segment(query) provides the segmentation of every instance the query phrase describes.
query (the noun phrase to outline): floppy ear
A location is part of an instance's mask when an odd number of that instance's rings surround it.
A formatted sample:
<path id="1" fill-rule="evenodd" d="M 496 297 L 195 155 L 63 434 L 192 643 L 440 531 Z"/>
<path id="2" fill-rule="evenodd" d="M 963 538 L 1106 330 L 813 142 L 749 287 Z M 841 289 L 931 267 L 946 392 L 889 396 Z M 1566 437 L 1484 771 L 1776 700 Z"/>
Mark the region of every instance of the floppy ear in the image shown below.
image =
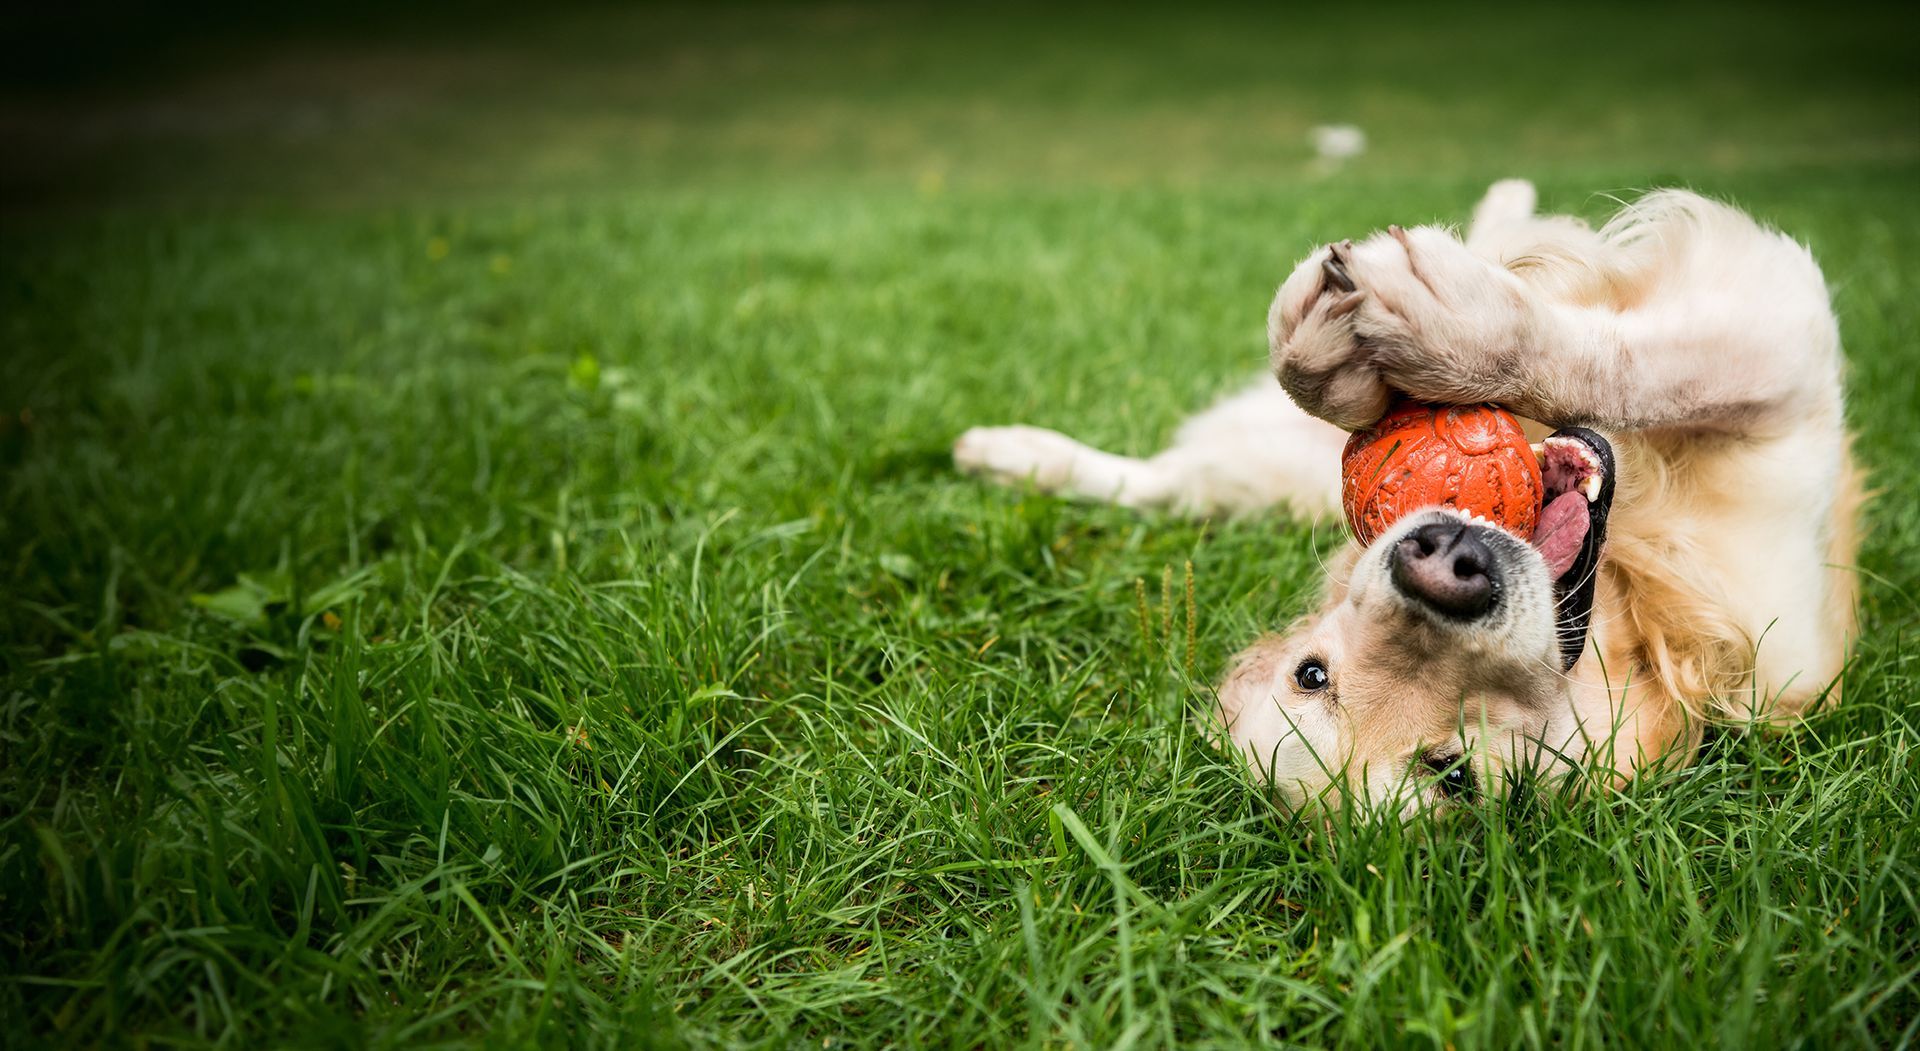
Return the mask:
<path id="1" fill-rule="evenodd" d="M 1623 707 L 1614 714 L 1612 725 L 1593 739 L 1587 754 L 1596 769 L 1613 771 L 1606 782 L 1616 789 L 1623 788 L 1636 776 L 1656 769 L 1687 766 L 1693 762 L 1709 722 L 1693 716 L 1657 682 L 1637 683 L 1615 702 Z"/>
<path id="2" fill-rule="evenodd" d="M 1739 716 L 1739 698 L 1751 695 L 1754 642 L 1722 605 L 1688 584 L 1686 574 L 1695 570 L 1690 561 L 1684 565 L 1651 545 L 1639 545 L 1630 556 L 1612 562 L 1609 576 L 1621 584 L 1622 604 L 1634 644 L 1632 673 L 1634 678 L 1664 692 L 1697 723 L 1716 716 Z"/>
<path id="3" fill-rule="evenodd" d="M 1280 650 L 1277 643 L 1284 636 L 1280 634 L 1268 634 L 1255 641 L 1238 655 L 1216 691 L 1218 703 L 1217 715 L 1226 724 L 1216 729 L 1228 729 L 1239 715 L 1250 686 L 1270 680 L 1277 672 Z"/>

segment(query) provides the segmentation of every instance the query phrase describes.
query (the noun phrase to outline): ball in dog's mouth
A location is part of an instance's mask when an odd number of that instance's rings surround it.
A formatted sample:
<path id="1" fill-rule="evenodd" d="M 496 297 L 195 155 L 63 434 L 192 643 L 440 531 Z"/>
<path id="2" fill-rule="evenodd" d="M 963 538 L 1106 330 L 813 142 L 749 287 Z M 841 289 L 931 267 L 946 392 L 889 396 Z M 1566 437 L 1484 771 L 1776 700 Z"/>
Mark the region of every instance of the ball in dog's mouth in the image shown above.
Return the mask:
<path id="1" fill-rule="evenodd" d="M 1539 449 L 1546 498 L 1532 542 L 1546 561 L 1555 582 L 1556 627 L 1564 671 L 1572 668 L 1584 648 L 1591 616 L 1595 583 L 1613 497 L 1616 465 L 1610 442 L 1595 432 L 1581 427 L 1566 427 L 1549 436 Z"/>

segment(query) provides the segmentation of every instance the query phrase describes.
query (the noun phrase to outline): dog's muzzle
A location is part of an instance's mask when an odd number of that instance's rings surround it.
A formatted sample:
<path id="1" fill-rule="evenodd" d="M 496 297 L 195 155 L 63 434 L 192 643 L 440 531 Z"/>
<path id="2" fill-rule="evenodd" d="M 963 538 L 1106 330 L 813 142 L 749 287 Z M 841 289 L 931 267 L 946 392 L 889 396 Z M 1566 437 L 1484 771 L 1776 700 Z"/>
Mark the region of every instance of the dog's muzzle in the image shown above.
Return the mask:
<path id="1" fill-rule="evenodd" d="M 1572 669 L 1585 647 L 1614 490 L 1615 460 L 1609 441 L 1587 428 L 1568 427 L 1555 432 L 1539 447 L 1546 493 L 1542 513 L 1531 542 L 1552 576 L 1556 635 L 1563 671 Z M 1498 607 L 1503 585 L 1500 551 L 1521 541 L 1496 527 L 1448 514 L 1435 516 L 1399 538 L 1387 555 L 1389 573 L 1396 590 L 1432 613 L 1461 623 L 1479 619 Z"/>

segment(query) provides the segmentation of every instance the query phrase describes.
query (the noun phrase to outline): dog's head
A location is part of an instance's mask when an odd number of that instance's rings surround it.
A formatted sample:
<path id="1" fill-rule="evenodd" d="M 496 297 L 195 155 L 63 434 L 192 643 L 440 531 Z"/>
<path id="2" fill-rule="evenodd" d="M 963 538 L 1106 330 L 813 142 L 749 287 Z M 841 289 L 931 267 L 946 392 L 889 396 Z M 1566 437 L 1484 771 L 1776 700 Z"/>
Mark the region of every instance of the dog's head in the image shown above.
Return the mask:
<path id="1" fill-rule="evenodd" d="M 1443 507 L 1408 514 L 1360 553 L 1323 608 L 1282 635 L 1265 638 L 1241 654 L 1219 690 L 1219 715 L 1231 738 L 1255 768 L 1293 805 L 1339 805 L 1344 799 L 1406 813 L 1507 789 L 1540 768 L 1578 758 L 1580 744 L 1570 725 L 1569 673 L 1584 648 L 1616 467 L 1610 445 L 1593 431 L 1568 427 L 1542 446 L 1547 505 L 1532 543 L 1485 521 Z"/>

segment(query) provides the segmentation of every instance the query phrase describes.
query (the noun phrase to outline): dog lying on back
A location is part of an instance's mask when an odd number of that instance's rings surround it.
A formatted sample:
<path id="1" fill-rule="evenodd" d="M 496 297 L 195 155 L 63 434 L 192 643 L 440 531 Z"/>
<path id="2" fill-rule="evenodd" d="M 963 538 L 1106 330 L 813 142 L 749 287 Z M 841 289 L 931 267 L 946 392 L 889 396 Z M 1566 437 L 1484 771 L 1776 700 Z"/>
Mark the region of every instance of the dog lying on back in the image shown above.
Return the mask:
<path id="1" fill-rule="evenodd" d="M 1073 496 L 1206 514 L 1286 506 L 1305 516 L 1336 513 L 1344 433 L 1378 420 L 1396 390 L 1426 402 L 1502 404 L 1523 418 L 1542 455 L 1549 499 L 1577 488 L 1589 505 L 1585 547 L 1558 578 L 1537 549 L 1505 530 L 1440 507 L 1408 514 L 1366 548 L 1351 543 L 1334 561 L 1319 610 L 1241 652 L 1218 689 L 1218 725 L 1260 775 L 1295 806 L 1351 800 L 1406 813 L 1447 805 L 1555 766 L 1632 771 L 1693 753 L 1711 721 L 1787 721 L 1836 699 L 1854 622 L 1856 529 L 1862 491 L 1844 427 L 1839 336 L 1822 275 L 1806 249 L 1729 207 L 1679 190 L 1648 194 L 1596 232 L 1574 218 L 1536 216 L 1530 183 L 1498 182 L 1478 205 L 1464 242 L 1440 227 L 1399 228 L 1315 250 L 1280 287 L 1268 316 L 1275 376 L 1187 421 L 1172 447 L 1146 460 L 1112 455 L 1038 427 L 973 428 L 957 441 L 954 460 L 963 470 Z"/>

